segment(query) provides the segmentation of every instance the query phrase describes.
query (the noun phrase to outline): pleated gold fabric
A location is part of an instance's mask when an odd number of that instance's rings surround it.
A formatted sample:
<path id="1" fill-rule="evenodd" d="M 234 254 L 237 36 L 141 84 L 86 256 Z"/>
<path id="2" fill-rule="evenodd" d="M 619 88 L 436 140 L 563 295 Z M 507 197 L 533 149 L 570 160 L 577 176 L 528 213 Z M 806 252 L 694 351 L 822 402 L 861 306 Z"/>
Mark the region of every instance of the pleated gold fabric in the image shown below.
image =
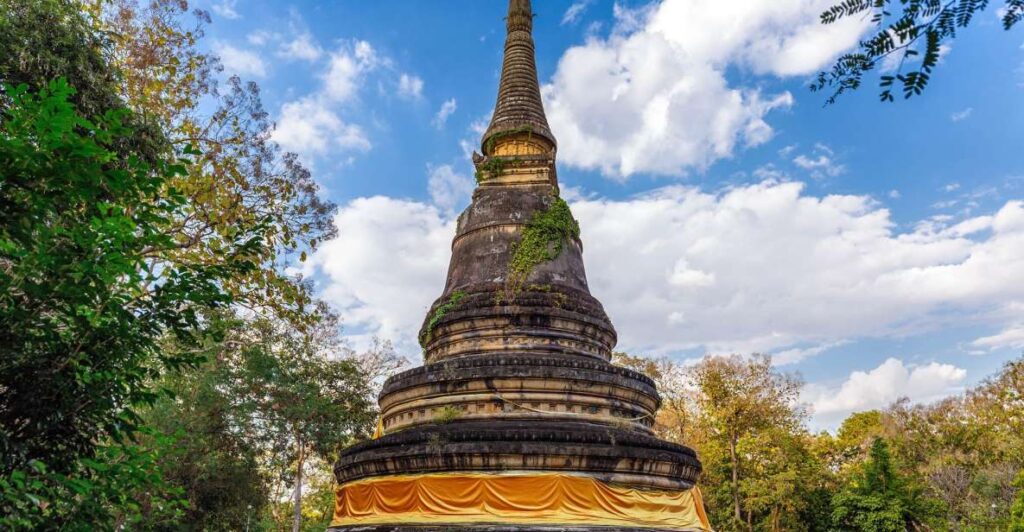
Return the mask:
<path id="1" fill-rule="evenodd" d="M 379 477 L 348 483 L 337 488 L 333 526 L 389 524 L 488 523 L 548 525 L 585 525 L 624 526 L 707 532 L 712 530 L 705 513 L 699 490 L 671 491 L 638 490 L 611 486 L 592 478 L 557 474 L 519 474 L 499 475 L 447 473 L 442 474 Z"/>

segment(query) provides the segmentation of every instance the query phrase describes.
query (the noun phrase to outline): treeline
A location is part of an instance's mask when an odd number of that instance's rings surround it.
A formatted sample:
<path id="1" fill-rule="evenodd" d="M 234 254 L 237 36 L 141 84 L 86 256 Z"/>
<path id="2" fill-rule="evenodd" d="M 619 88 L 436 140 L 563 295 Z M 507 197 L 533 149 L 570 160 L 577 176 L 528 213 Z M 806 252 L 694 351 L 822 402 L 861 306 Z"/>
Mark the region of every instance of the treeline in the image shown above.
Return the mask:
<path id="1" fill-rule="evenodd" d="M 0 0 L 0 499 L 0 530 L 324 530 L 332 509 L 330 465 L 338 450 L 369 433 L 376 417 L 373 386 L 400 362 L 387 343 L 357 354 L 341 344 L 337 320 L 301 279 L 284 274 L 284 266 L 302 260 L 333 232 L 333 206 L 319 198 L 316 183 L 294 155 L 283 153 L 270 141 L 271 127 L 256 85 L 220 77 L 218 60 L 202 51 L 203 28 L 210 18 L 181 0 L 132 1 Z"/>
<path id="2" fill-rule="evenodd" d="M 1002 371 L 968 392 L 930 405 L 912 405 L 904 399 L 885 409 L 851 414 L 834 435 L 824 432 L 815 435 L 807 430 L 808 411 L 800 404 L 801 379 L 773 368 L 769 357 L 714 357 L 692 366 L 617 353 L 616 362 L 645 373 L 656 380 L 664 400 L 654 428 L 660 436 L 696 448 L 704 467 L 701 484 L 711 521 L 719 531 L 1001 531 L 1024 532 L 1024 358 L 1007 364 Z"/>

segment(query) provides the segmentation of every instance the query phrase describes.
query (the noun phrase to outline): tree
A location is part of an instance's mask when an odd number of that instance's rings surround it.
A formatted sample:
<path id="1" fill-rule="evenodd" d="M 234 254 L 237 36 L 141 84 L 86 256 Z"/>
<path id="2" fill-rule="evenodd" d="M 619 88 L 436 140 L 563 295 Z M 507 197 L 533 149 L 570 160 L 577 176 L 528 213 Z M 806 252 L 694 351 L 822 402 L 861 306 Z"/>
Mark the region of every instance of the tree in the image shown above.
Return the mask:
<path id="1" fill-rule="evenodd" d="M 53 80 L 63 77 L 76 89 L 68 98 L 82 116 L 91 117 L 125 107 L 120 88 L 121 79 L 116 69 L 111 67 L 108 56 L 112 45 L 106 35 L 96 30 L 97 19 L 81 9 L 82 3 L 70 0 L 0 0 L 0 84 L 15 86 L 26 84 L 31 92 L 39 92 Z M 122 115 L 122 121 L 133 131 L 131 136 L 112 140 L 111 150 L 122 155 L 133 154 L 152 164 L 168 146 L 161 129 L 140 114 Z M 11 102 L 0 99 L 0 113 Z"/>
<path id="2" fill-rule="evenodd" d="M 709 499 L 729 498 L 734 526 L 753 530 L 755 513 L 769 520 L 768 526 L 777 530 L 782 512 L 793 512 L 797 508 L 784 506 L 789 502 L 798 503 L 793 497 L 803 480 L 799 471 L 805 451 L 802 424 L 806 414 L 797 402 L 802 382 L 795 376 L 775 372 L 768 356 L 756 355 L 748 359 L 737 356 L 707 358 L 689 370 L 688 375 L 696 392 L 694 421 L 704 440 L 699 448 L 709 482 L 718 487 L 710 493 Z"/>
<path id="3" fill-rule="evenodd" d="M 370 393 L 370 382 L 355 359 L 345 356 L 339 341 L 337 319 L 321 307 L 319 318 L 312 327 L 296 328 L 285 321 L 260 318 L 246 323 L 245 330 L 237 332 L 238 347 L 221 354 L 227 392 L 231 397 L 242 429 L 258 448 L 266 469 L 276 481 L 271 500 L 280 500 L 281 488 L 291 484 L 293 495 L 293 531 L 301 527 L 304 474 L 310 462 L 316 460 L 321 464 L 331 463 L 343 447 L 369 434 L 376 416 Z"/>
<path id="4" fill-rule="evenodd" d="M 834 103 L 839 96 L 849 90 L 856 90 L 861 86 L 864 75 L 882 65 L 895 61 L 895 72 L 880 75 L 880 100 L 894 102 L 893 91 L 899 91 L 905 99 L 920 94 L 926 87 L 940 59 L 942 46 L 956 37 L 958 32 L 972 23 L 976 15 L 988 6 L 989 0 L 843 0 L 821 15 L 822 24 L 831 24 L 843 18 L 854 16 L 869 17 L 878 29 L 873 35 L 861 42 L 857 50 L 840 56 L 829 71 L 820 73 L 811 88 L 819 91 L 827 88 L 833 91 L 827 102 Z M 1009 30 L 1024 18 L 1024 0 L 1006 0 L 1001 15 L 1004 29 Z"/>
<path id="5" fill-rule="evenodd" d="M 199 350 L 204 359 L 198 366 L 165 375 L 156 385 L 163 391 L 159 400 L 140 413 L 146 425 L 159 434 L 168 435 L 171 443 L 160 464 L 165 482 L 181 490 L 181 498 L 189 504 L 181 514 L 164 520 L 152 515 L 146 515 L 149 527 L 154 529 L 223 530 L 242 530 L 258 520 L 268 504 L 270 494 L 269 479 L 261 463 L 260 449 L 253 443 L 250 431 L 251 421 L 241 417 L 231 388 L 230 373 L 223 363 L 222 353 L 232 345 L 245 323 L 228 310 L 205 313 L 203 319 L 209 325 Z M 174 339 L 168 338 L 166 348 L 175 350 Z M 149 496 L 146 492 L 138 492 L 135 496 L 143 500 Z"/>
<path id="6" fill-rule="evenodd" d="M 218 284 L 225 278 L 255 267 L 246 256 L 233 255 L 216 267 L 163 263 L 161 271 L 153 271 L 145 259 L 147 252 L 174 247 L 174 240 L 164 231 L 166 221 L 182 214 L 184 199 L 165 186 L 184 172 L 184 165 L 120 155 L 114 148 L 133 132 L 124 126 L 125 110 L 112 110 L 86 121 L 68 100 L 75 91 L 61 79 L 34 95 L 25 85 L 3 92 L 10 103 L 0 125 L 0 422 L 0 474 L 26 479 L 13 496 L 24 496 L 21 501 L 6 500 L 3 515 L 13 523 L 29 527 L 44 522 L 58 527 L 67 522 L 105 522 L 111 515 L 108 499 L 124 495 L 118 483 L 148 482 L 144 471 L 128 467 L 152 459 L 134 447 L 132 438 L 140 428 L 137 408 L 155 399 L 147 384 L 166 371 L 195 362 L 190 351 L 161 351 L 157 340 L 167 333 L 188 347 L 198 323 L 198 309 L 219 307 L 230 300 Z"/>
<path id="7" fill-rule="evenodd" d="M 283 153 L 270 137 L 274 127 L 262 105 L 258 85 L 232 77 L 220 88 L 217 77 L 221 67 L 217 58 L 202 50 L 200 44 L 209 15 L 199 9 L 188 19 L 188 4 L 179 0 L 154 0 L 141 7 L 131 0 L 115 0 L 95 18 L 112 40 L 108 57 L 121 76 L 121 96 L 135 112 L 160 126 L 173 150 L 179 153 L 188 147 L 200 152 L 188 169 L 188 173 L 170 183 L 188 199 L 189 211 L 172 220 L 169 229 L 178 246 L 167 253 L 151 255 L 151 261 L 196 262 L 216 265 L 237 252 L 233 244 L 260 234 L 259 245 L 246 250 L 260 267 L 230 279 L 224 285 L 237 304 L 259 313 L 300 322 L 313 315 L 307 311 L 313 304 L 309 291 L 300 281 L 282 273 L 289 261 L 304 261 L 308 253 L 335 233 L 332 215 L 336 206 L 318 196 L 318 185 L 294 153 Z"/>
<path id="8" fill-rule="evenodd" d="M 1024 469 L 1018 475 L 1013 485 L 1018 491 L 1011 509 L 1010 528 L 1010 532 L 1024 532 Z"/>
<path id="9" fill-rule="evenodd" d="M 875 438 L 872 443 L 867 460 L 856 474 L 852 475 L 847 485 L 833 497 L 833 524 L 843 530 L 853 530 L 865 532 L 900 532 L 906 530 L 919 530 L 928 528 L 925 523 L 937 513 L 935 507 L 922 497 L 919 489 L 898 474 L 889 451 L 889 446 L 883 438 Z"/>

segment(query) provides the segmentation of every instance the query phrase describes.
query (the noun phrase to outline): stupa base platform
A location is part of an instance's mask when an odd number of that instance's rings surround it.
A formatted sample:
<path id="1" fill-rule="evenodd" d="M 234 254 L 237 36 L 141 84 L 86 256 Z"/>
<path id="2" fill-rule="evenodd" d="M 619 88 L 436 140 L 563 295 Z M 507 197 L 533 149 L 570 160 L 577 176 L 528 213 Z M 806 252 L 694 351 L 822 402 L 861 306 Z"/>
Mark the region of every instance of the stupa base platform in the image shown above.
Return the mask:
<path id="1" fill-rule="evenodd" d="M 350 447 L 343 452 L 333 469 L 339 486 L 369 478 L 398 475 L 419 475 L 439 473 L 483 473 L 532 472 L 577 474 L 624 487 L 655 490 L 688 490 L 694 486 L 701 470 L 694 450 L 629 429 L 584 422 L 538 420 L 494 421 L 453 421 L 448 423 L 413 427 Z"/>
<path id="2" fill-rule="evenodd" d="M 526 531 L 547 532 L 687 532 L 705 532 L 705 529 L 695 528 L 689 529 L 667 528 L 653 528 L 610 526 L 557 526 L 527 525 L 513 526 L 505 524 L 443 524 L 427 526 L 393 525 L 367 526 L 354 526 L 330 527 L 327 532 L 522 532 Z"/>
<path id="3" fill-rule="evenodd" d="M 693 488 L 701 466 L 690 449 L 632 430 L 592 423 L 536 420 L 532 421 L 454 421 L 444 424 L 414 427 L 348 448 L 336 464 L 335 473 L 338 483 L 333 531 L 407 531 L 419 530 L 496 531 L 550 530 L 583 531 L 686 530 L 709 531 L 699 491 Z"/>

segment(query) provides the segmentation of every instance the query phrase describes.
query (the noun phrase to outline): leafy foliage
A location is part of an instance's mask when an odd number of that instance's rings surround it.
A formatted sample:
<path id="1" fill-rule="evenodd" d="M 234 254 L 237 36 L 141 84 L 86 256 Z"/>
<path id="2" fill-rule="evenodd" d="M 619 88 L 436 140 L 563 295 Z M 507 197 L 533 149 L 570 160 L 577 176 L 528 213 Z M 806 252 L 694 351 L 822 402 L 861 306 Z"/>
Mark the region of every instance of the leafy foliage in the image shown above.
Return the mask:
<path id="1" fill-rule="evenodd" d="M 920 529 L 939 509 L 930 501 L 921 496 L 920 489 L 907 482 L 896 470 L 886 440 L 876 437 L 872 443 L 867 461 L 861 466 L 861 471 L 853 476 L 850 483 L 833 497 L 833 521 L 838 528 L 870 532 L 898 532 L 910 529 Z"/>
<path id="2" fill-rule="evenodd" d="M 232 414 L 235 426 L 257 449 L 264 469 L 271 478 L 271 500 L 280 500 L 284 486 L 291 486 L 296 510 L 296 524 L 301 518 L 303 479 L 308 463 L 331 464 L 342 448 L 369 434 L 377 413 L 372 401 L 369 382 L 357 360 L 350 356 L 338 357 L 346 352 L 340 344 L 337 319 L 320 306 L 314 326 L 296 327 L 287 321 L 261 318 L 248 322 L 234 334 L 234 346 L 219 354 L 225 392 L 233 399 Z"/>
<path id="3" fill-rule="evenodd" d="M 569 206 L 563 199 L 556 197 L 547 209 L 537 211 L 522 231 L 521 238 L 514 246 L 509 264 L 505 289 L 502 295 L 505 300 L 512 301 L 529 276 L 538 265 L 553 260 L 559 256 L 566 242 L 573 238 L 579 239 L 580 231 L 578 223 L 573 217 Z"/>
<path id="4" fill-rule="evenodd" d="M 332 216 L 336 206 L 319 198 L 315 181 L 294 154 L 284 153 L 271 141 L 272 125 L 262 105 L 258 85 L 229 77 L 225 87 L 218 87 L 216 76 L 220 69 L 219 61 L 199 47 L 209 15 L 196 10 L 192 24 L 187 24 L 188 3 L 177 0 L 156 0 L 141 7 L 131 0 L 115 0 L 96 17 L 112 41 L 108 57 L 122 78 L 120 88 L 124 99 L 132 110 L 159 125 L 176 153 L 190 146 L 202 153 L 193 158 L 187 173 L 170 183 L 187 198 L 188 210 L 172 220 L 168 231 L 175 237 L 176 247 L 152 259 L 158 261 L 218 264 L 239 251 L 234 244 L 260 234 L 260 246 L 245 250 L 259 267 L 225 281 L 225 287 L 237 303 L 264 315 L 275 315 L 299 322 L 309 318 L 312 301 L 307 286 L 281 273 L 287 260 L 305 260 L 307 253 L 335 234 Z"/>
<path id="5" fill-rule="evenodd" d="M 880 100 L 894 102 L 894 90 L 906 98 L 921 94 L 927 86 L 940 59 L 943 44 L 957 37 L 958 32 L 971 24 L 976 14 L 985 10 L 990 0 L 849 0 L 844 0 L 821 14 L 822 24 L 831 24 L 843 18 L 855 16 L 868 16 L 879 30 L 861 42 L 857 51 L 845 54 L 838 58 L 830 71 L 820 73 L 810 88 L 817 91 L 828 89 L 833 91 L 827 100 L 831 105 L 842 93 L 860 88 L 866 74 L 882 64 L 898 63 L 893 73 L 883 72 L 880 78 Z M 1006 0 L 1002 16 L 1004 29 L 1009 30 L 1024 18 L 1024 0 Z"/>
<path id="6" fill-rule="evenodd" d="M 482 164 L 478 165 L 474 175 L 478 184 L 494 178 L 500 177 L 504 171 L 507 163 L 506 158 L 495 156 L 490 156 Z"/>
<path id="7" fill-rule="evenodd" d="M 15 86 L 26 84 L 31 92 L 39 92 L 53 80 L 62 77 L 72 82 L 76 90 L 67 97 L 82 116 L 91 117 L 124 107 L 120 86 L 121 80 L 117 71 L 109 66 L 107 57 L 113 48 L 108 34 L 96 31 L 97 17 L 82 10 L 82 3 L 68 0 L 0 0 L 0 83 Z M 141 114 L 122 115 L 122 121 L 133 131 L 131 136 L 112 139 L 111 150 L 122 155 L 133 154 L 149 162 L 156 161 L 167 146 L 163 131 Z M 12 102 L 0 97 L 0 112 Z"/>
<path id="8" fill-rule="evenodd" d="M 1018 491 L 1010 512 L 1010 532 L 1024 532 L 1024 469 L 1018 475 L 1013 485 Z"/>
<path id="9" fill-rule="evenodd" d="M 218 61 L 198 48 L 207 15 L 198 11 L 194 27 L 183 24 L 187 3 L 178 1 L 81 3 L 68 0 L 0 1 L 0 81 L 21 85 L 0 95 L 0 158 L 0 327 L 0 408 L 1 528 L 106 529 L 144 522 L 147 526 L 241 527 L 242 506 L 259 508 L 269 496 L 262 467 L 253 457 L 264 449 L 243 445 L 237 434 L 221 431 L 235 403 L 215 401 L 209 372 L 195 370 L 208 354 L 210 312 L 234 304 L 283 320 L 296 331 L 312 331 L 323 321 L 304 284 L 281 273 L 283 262 L 299 259 L 333 233 L 332 205 L 319 199 L 313 179 L 292 154 L 282 154 L 270 140 L 271 127 L 255 85 L 229 78 L 226 92 L 217 89 Z M 204 393 L 210 410 L 179 411 L 180 402 L 164 395 L 187 392 Z M 361 397 L 369 384 L 359 372 L 341 385 Z M 49 80 L 62 76 L 74 81 L 75 89 Z M 312 409 L 324 404 L 305 400 Z"/>
<path id="10" fill-rule="evenodd" d="M 431 341 L 434 329 L 449 312 L 455 309 L 466 295 L 464 291 L 454 291 L 444 303 L 436 308 L 430 318 L 420 338 L 420 345 L 425 348 L 427 343 Z"/>
<path id="11" fill-rule="evenodd" d="M 0 386 L 1 468 L 5 476 L 20 471 L 33 480 L 44 470 L 43 480 L 67 478 L 58 485 L 42 480 L 40 503 L 31 508 L 36 514 L 24 518 L 61 522 L 53 513 L 56 492 L 75 488 L 78 476 L 110 475 L 121 470 L 102 471 L 99 453 L 129 465 L 146 456 L 130 447 L 131 439 L 140 426 L 135 408 L 156 399 L 147 384 L 168 369 L 180 368 L 196 361 L 189 351 L 163 351 L 156 340 L 169 333 L 188 347 L 192 331 L 199 327 L 198 310 L 228 303 L 219 281 L 255 267 L 246 256 L 232 255 L 216 267 L 164 263 L 158 272 L 146 260 L 147 254 L 174 247 L 174 240 L 165 232 L 166 224 L 184 210 L 184 198 L 166 184 L 184 173 L 184 164 L 147 163 L 135 156 L 122 157 L 112 147 L 133 133 L 123 124 L 127 111 L 108 111 L 90 121 L 77 114 L 69 98 L 75 91 L 60 79 L 35 95 L 25 85 L 4 91 L 11 104 L 0 127 Z M 253 241 L 235 243 L 241 252 L 254 246 Z"/>
<path id="12" fill-rule="evenodd" d="M 886 409 L 855 413 L 847 418 L 836 433 L 809 434 L 804 426 L 805 415 L 793 391 L 799 380 L 776 371 L 764 357 L 710 357 L 689 368 L 669 359 L 650 359 L 616 352 L 614 362 L 646 374 L 655 380 L 664 401 L 653 426 L 658 436 L 696 448 L 704 467 L 700 482 L 711 520 L 717 530 L 1007 530 L 1014 521 L 1010 509 L 1024 492 L 1016 479 L 1024 466 L 1020 451 L 1024 446 L 1020 423 L 1024 416 L 1024 358 L 1010 363 L 997 375 L 965 394 L 932 405 L 911 407 L 903 400 Z M 735 456 L 729 442 L 735 438 Z"/>

